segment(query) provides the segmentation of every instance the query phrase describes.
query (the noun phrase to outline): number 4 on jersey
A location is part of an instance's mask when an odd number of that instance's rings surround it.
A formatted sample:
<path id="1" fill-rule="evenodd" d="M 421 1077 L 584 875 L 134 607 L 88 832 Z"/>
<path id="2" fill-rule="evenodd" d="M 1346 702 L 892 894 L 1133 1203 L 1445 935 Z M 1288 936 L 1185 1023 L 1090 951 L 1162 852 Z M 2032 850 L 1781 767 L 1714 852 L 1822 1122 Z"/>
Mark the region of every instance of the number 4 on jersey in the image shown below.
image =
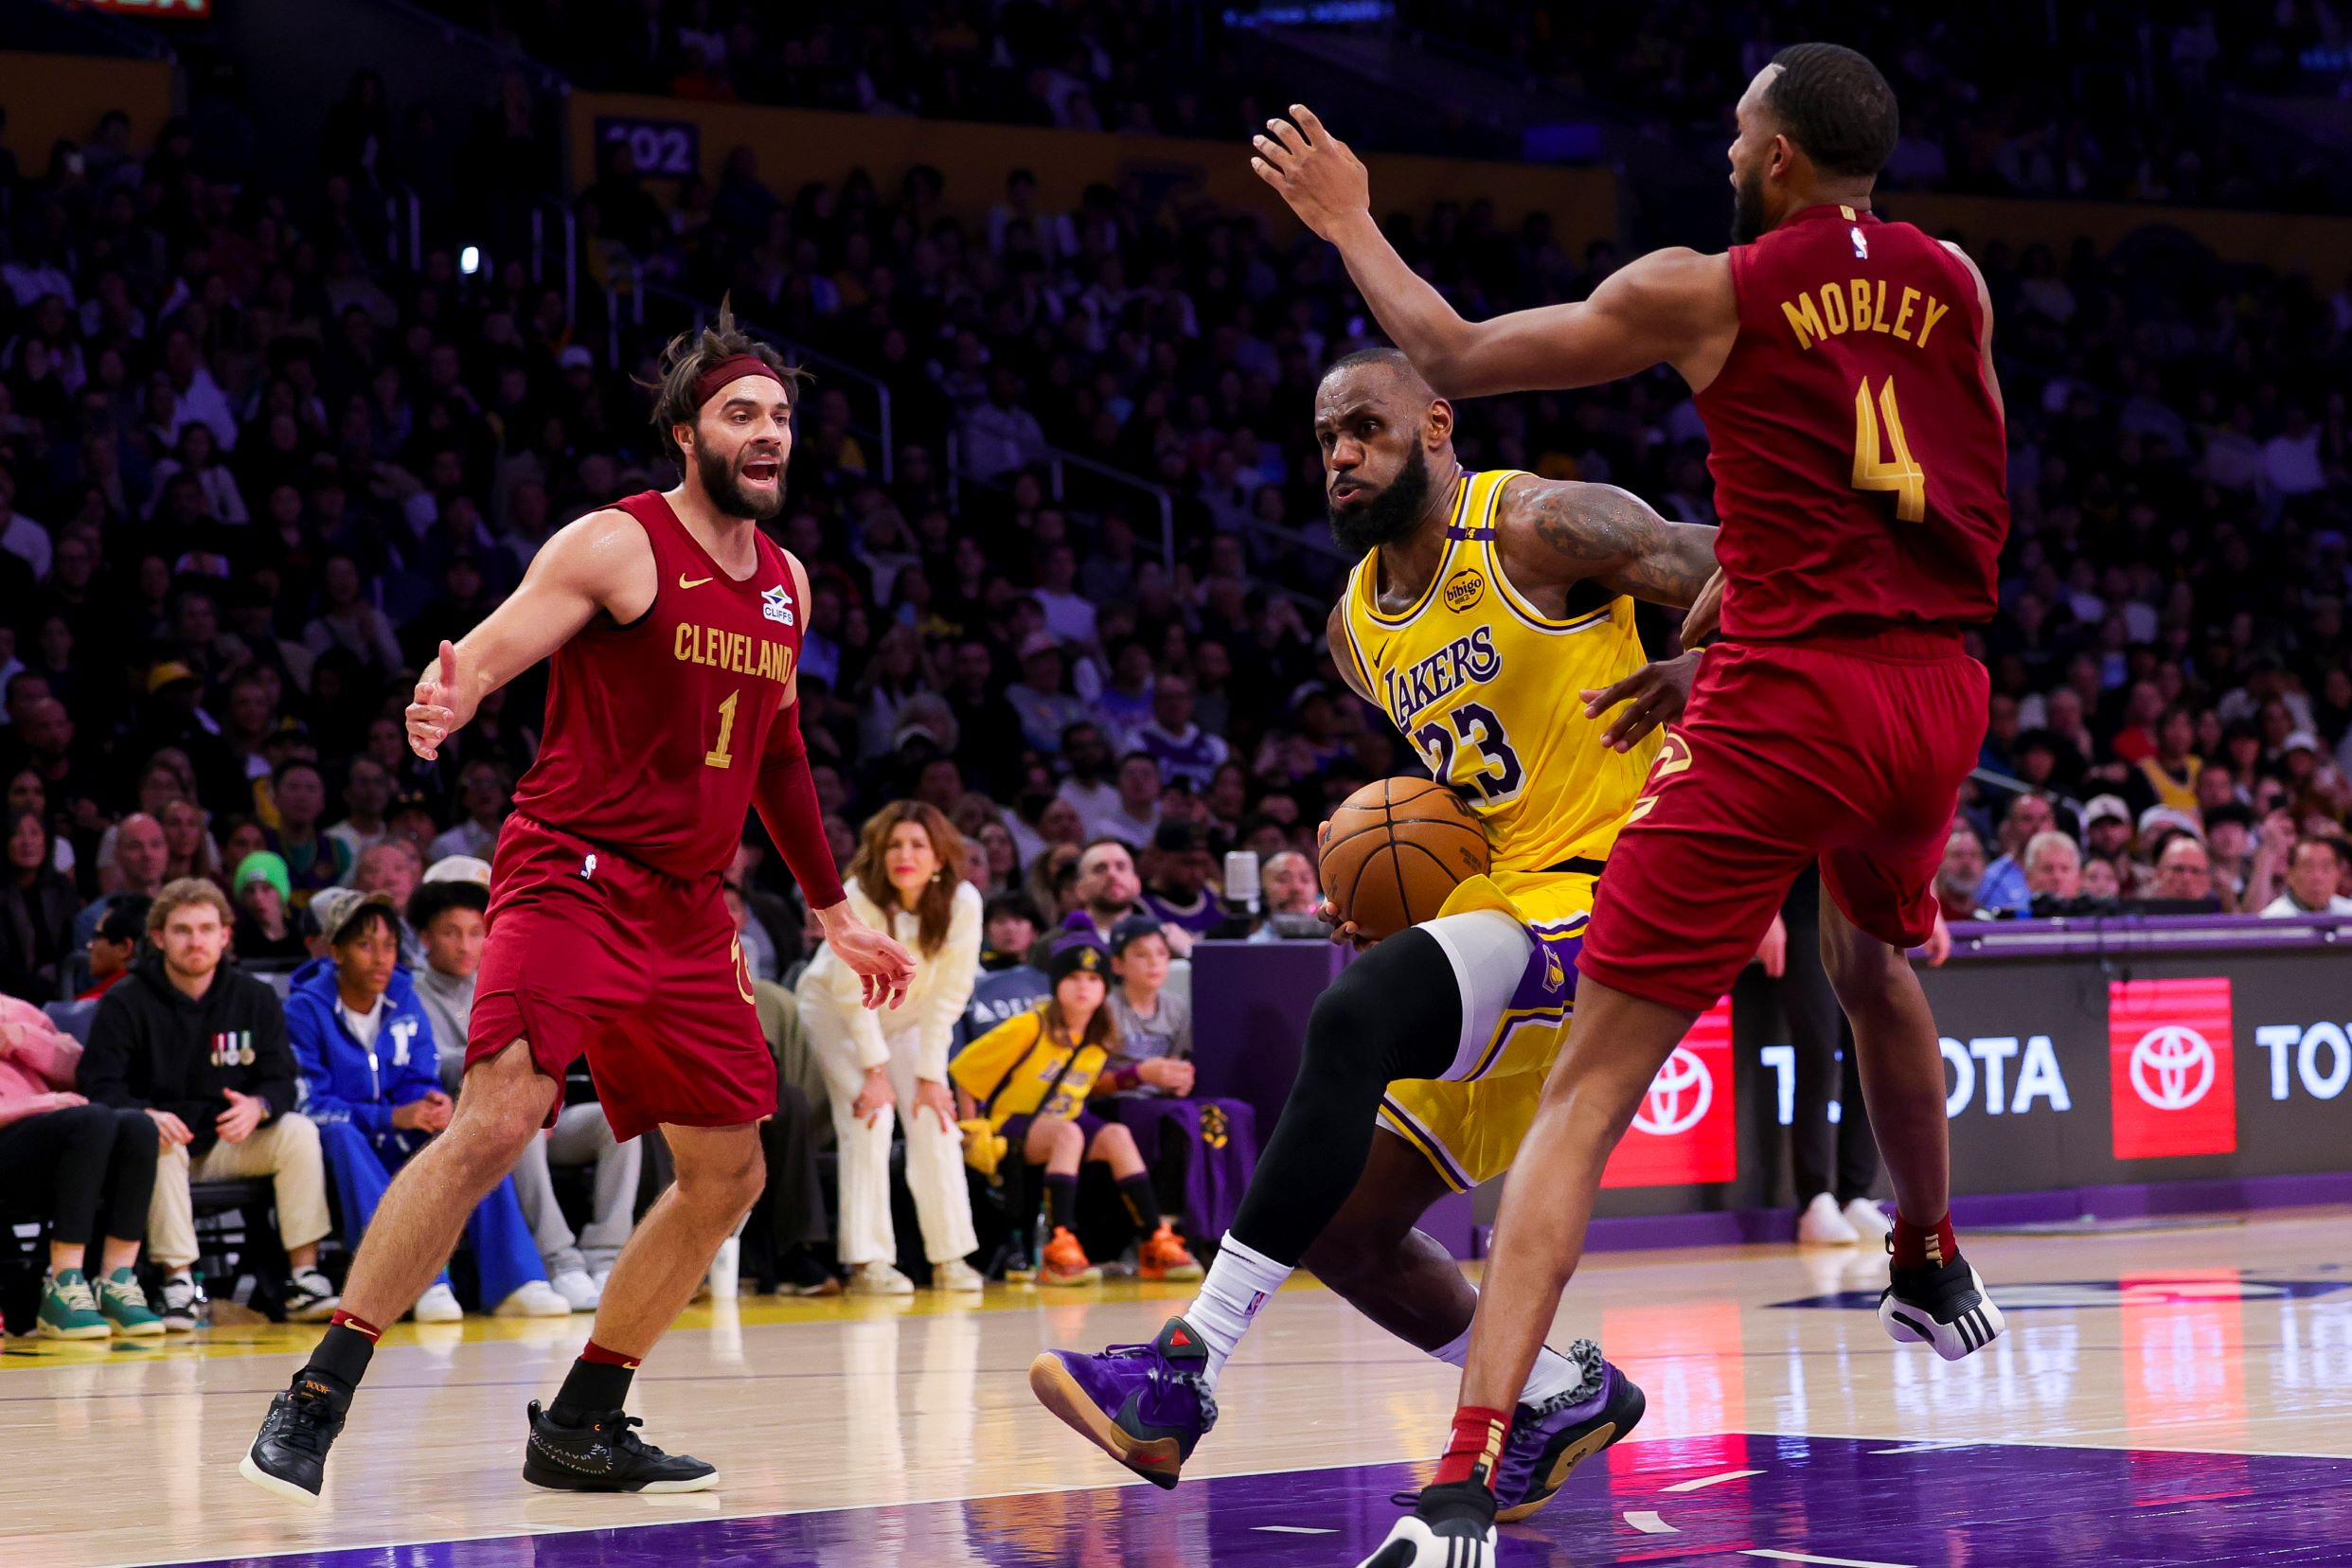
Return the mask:
<path id="1" fill-rule="evenodd" d="M 1925 521 L 1925 474 L 1907 447 L 1891 375 L 1882 384 L 1874 402 L 1868 379 L 1862 379 L 1855 397 L 1856 429 L 1852 486 L 1859 490 L 1895 492 L 1897 518 L 1909 524 Z"/>

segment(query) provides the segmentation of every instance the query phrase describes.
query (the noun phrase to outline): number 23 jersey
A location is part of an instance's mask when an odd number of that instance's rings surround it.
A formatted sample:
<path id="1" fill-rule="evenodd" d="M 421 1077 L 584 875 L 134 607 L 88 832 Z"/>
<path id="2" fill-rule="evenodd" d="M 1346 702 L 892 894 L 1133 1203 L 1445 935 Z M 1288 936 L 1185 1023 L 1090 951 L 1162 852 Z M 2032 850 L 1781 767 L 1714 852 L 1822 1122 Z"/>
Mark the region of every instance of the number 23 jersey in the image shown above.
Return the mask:
<path id="1" fill-rule="evenodd" d="M 659 586 L 649 610 L 625 627 L 601 614 L 552 655 L 544 732 L 537 758 L 514 790 L 519 811 L 683 881 L 715 878 L 726 870 L 740 840 L 761 767 L 793 688 L 805 622 L 786 556 L 769 538 L 757 533 L 757 566 L 740 582 L 727 576 L 679 520 L 661 492 L 644 491 L 613 504 L 638 521 L 651 546 Z"/>
<path id="2" fill-rule="evenodd" d="M 1351 572 L 1344 594 L 1344 623 L 1358 682 L 1371 692 L 1436 778 L 1453 788 L 1477 815 L 1486 832 L 1498 882 L 1511 883 L 1510 873 L 1542 873 L 1573 859 L 1604 860 L 1648 772 L 1661 740 L 1655 731 L 1622 755 L 1598 744 L 1609 715 L 1587 721 L 1578 693 L 1621 680 L 1645 664 L 1630 599 L 1618 596 L 1589 611 L 1556 619 L 1540 615 L 1507 579 L 1495 544 L 1495 516 L 1503 490 L 1522 471 L 1489 471 L 1461 475 L 1453 496 L 1446 552 L 1421 600 L 1393 616 L 1378 607 L 1378 554 L 1367 554 Z"/>
<path id="3" fill-rule="evenodd" d="M 1807 208 L 1728 257 L 1740 325 L 1720 373 L 1694 400 L 1707 429 L 1720 529 L 1716 552 L 1727 577 L 1721 628 L 1733 641 L 1782 641 L 1816 635 L 1865 635 L 1894 626 L 1948 629 L 1989 619 L 1996 606 L 1997 562 L 2009 524 L 2004 420 L 1981 368 L 1985 324 L 1974 278 L 1963 260 L 1920 229 L 1832 203 Z"/>

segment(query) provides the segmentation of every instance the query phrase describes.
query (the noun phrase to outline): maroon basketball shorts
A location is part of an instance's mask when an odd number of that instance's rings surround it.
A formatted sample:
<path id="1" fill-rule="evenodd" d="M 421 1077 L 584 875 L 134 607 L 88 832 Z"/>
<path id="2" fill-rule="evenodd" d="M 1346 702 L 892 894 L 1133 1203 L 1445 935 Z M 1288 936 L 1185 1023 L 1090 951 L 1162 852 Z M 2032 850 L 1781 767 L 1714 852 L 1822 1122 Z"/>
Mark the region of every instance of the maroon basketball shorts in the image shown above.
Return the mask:
<path id="1" fill-rule="evenodd" d="M 1916 947 L 1932 935 L 1936 907 L 1932 889 L 1962 784 L 1978 757 L 1987 723 L 1988 675 L 1949 634 L 1901 631 L 1860 638 L 1718 645 L 1707 651 L 1683 722 L 1671 729 L 1601 879 L 1578 969 L 1606 986 L 1671 1007 L 1702 1011 L 1717 1003 L 1755 953 L 1796 874 L 1818 857 L 1825 889 L 1858 930 L 1898 947 Z"/>
<path id="2" fill-rule="evenodd" d="M 488 935 L 469 1030 L 467 1066 L 525 1038 L 535 1068 L 559 1082 L 584 1051 L 615 1137 L 625 1141 L 659 1124 L 708 1127 L 752 1124 L 776 1110 L 776 1069 L 758 1025 L 748 970 L 717 878 L 686 882 L 517 812 L 503 827 L 495 851 Z"/>

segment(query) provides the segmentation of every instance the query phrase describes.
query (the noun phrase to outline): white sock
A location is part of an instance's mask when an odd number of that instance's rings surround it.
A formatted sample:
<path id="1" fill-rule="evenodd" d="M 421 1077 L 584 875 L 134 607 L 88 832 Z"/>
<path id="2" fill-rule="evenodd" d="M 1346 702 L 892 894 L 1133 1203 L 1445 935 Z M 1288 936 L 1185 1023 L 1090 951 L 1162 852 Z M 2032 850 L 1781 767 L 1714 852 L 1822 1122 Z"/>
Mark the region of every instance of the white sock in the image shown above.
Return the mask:
<path id="1" fill-rule="evenodd" d="M 1579 1388 L 1585 1381 L 1583 1369 L 1574 1361 L 1545 1345 L 1541 1347 L 1518 1402 L 1533 1404 Z M 1458 1368 L 1466 1364 L 1470 1331 L 1467 1328 L 1453 1340 L 1428 1352 L 1434 1358 Z"/>
<path id="2" fill-rule="evenodd" d="M 1199 1334 L 1207 1353 L 1206 1380 L 1211 1388 L 1259 1310 L 1294 1271 L 1262 1256 L 1227 1234 L 1195 1299 L 1183 1314 Z"/>

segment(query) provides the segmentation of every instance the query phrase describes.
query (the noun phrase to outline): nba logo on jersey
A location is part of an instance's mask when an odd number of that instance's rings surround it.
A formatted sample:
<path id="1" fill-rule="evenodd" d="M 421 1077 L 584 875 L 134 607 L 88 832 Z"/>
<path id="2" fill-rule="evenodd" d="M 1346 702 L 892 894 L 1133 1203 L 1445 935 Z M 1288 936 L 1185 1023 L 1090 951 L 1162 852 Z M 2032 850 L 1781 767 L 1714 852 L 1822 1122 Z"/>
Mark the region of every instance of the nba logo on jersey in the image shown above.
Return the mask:
<path id="1" fill-rule="evenodd" d="M 1860 258 L 1868 258 L 1868 250 L 1866 237 L 1859 225 L 1854 225 L 1849 231 L 1856 257 Z"/>
<path id="2" fill-rule="evenodd" d="M 762 596 L 762 614 L 766 619 L 787 626 L 794 624 L 793 608 L 784 586 L 780 584 L 764 590 Z"/>
<path id="3" fill-rule="evenodd" d="M 583 880 L 592 880 L 597 862 L 597 856 L 592 852 L 585 856 L 579 875 Z"/>

